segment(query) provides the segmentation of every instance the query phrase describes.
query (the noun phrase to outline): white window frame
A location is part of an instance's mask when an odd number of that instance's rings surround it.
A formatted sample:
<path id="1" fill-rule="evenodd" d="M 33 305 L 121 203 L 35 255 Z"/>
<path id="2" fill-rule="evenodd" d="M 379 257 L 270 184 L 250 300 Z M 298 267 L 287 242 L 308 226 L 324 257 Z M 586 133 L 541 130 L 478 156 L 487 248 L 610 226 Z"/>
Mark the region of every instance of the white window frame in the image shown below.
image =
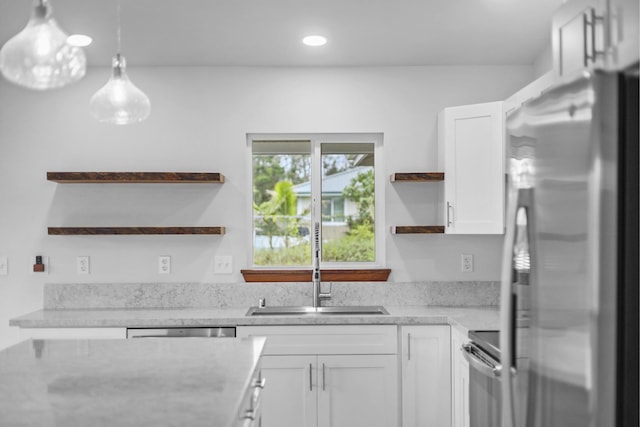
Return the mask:
<path id="1" fill-rule="evenodd" d="M 247 163 L 247 181 L 248 189 L 247 194 L 251 196 L 247 201 L 248 210 L 247 223 L 251 226 L 247 227 L 248 257 L 248 264 L 251 269 L 296 269 L 312 267 L 312 265 L 304 266 L 265 266 L 253 264 L 253 166 L 253 141 L 296 141 L 307 140 L 311 142 L 312 170 L 312 193 L 315 197 L 312 202 L 312 222 L 322 212 L 321 201 L 321 177 L 322 165 L 321 144 L 330 143 L 373 143 L 374 147 L 375 221 L 374 227 L 375 233 L 375 260 L 371 262 L 326 262 L 321 260 L 321 267 L 335 269 L 380 268 L 385 266 L 385 193 L 384 168 L 382 150 L 384 137 L 384 133 L 247 133 L 246 137 L 248 158 Z"/>

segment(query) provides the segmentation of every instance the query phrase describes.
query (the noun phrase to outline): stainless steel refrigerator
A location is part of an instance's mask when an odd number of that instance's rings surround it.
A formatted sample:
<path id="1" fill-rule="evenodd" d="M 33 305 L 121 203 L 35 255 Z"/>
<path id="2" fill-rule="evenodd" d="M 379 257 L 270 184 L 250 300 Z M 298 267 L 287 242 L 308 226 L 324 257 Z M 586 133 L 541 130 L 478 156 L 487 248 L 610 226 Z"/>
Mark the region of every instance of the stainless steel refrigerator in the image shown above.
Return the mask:
<path id="1" fill-rule="evenodd" d="M 635 67 L 624 72 L 591 71 L 551 88 L 539 97 L 525 103 L 507 118 L 507 217 L 502 277 L 501 332 L 503 427 L 638 427 L 638 272 L 639 266 L 638 237 L 639 231 L 638 202 L 638 71 Z"/>

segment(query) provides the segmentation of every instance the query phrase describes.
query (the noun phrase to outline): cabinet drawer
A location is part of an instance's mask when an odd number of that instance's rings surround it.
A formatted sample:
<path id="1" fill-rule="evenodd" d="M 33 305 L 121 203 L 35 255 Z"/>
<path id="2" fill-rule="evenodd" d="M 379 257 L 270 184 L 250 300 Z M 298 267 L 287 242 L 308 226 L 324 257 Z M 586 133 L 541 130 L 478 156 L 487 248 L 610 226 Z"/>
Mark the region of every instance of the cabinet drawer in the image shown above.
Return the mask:
<path id="1" fill-rule="evenodd" d="M 262 375 L 261 363 L 259 363 L 252 376 L 248 389 L 246 390 L 237 414 L 237 421 L 233 427 L 251 427 L 260 425 L 262 404 L 262 394 L 263 390 L 266 385 L 266 380 Z"/>
<path id="2" fill-rule="evenodd" d="M 126 328 L 20 328 L 20 338 L 23 339 L 84 339 L 126 339 Z"/>
<path id="3" fill-rule="evenodd" d="M 263 336 L 267 337 L 264 355 L 284 355 L 307 354 L 321 355 L 328 354 L 397 354 L 397 327 L 393 325 L 369 325 L 311 326 L 306 325 L 302 326 L 245 326 L 237 328 L 237 337 Z"/>

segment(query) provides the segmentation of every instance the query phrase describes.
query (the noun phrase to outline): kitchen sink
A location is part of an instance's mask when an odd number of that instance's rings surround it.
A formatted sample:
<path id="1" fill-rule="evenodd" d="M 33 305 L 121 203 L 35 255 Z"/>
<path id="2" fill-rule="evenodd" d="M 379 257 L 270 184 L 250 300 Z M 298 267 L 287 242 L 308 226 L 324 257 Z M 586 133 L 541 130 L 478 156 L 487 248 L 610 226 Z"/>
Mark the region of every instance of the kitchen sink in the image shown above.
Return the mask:
<path id="1" fill-rule="evenodd" d="M 388 311 L 383 306 L 339 306 L 323 307 L 301 306 L 281 306 L 261 307 L 253 306 L 247 311 L 246 316 L 293 315 L 389 315 Z"/>

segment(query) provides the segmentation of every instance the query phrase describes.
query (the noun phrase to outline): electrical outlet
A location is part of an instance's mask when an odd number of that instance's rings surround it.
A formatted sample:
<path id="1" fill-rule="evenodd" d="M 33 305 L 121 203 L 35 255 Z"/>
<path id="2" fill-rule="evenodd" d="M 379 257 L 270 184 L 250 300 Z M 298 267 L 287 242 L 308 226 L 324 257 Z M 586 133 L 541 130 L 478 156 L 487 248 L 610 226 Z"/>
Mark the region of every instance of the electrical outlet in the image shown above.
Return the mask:
<path id="1" fill-rule="evenodd" d="M 215 265 L 214 272 L 217 274 L 232 274 L 232 256 L 215 256 Z"/>
<path id="2" fill-rule="evenodd" d="M 90 273 L 90 257 L 88 256 L 78 256 L 77 259 L 77 274 L 79 274 L 86 275 Z"/>
<path id="3" fill-rule="evenodd" d="M 473 272 L 474 270 L 474 259 L 473 254 L 462 254 L 461 259 L 461 271 L 466 273 Z"/>
<path id="4" fill-rule="evenodd" d="M 8 257 L 6 256 L 0 256 L 0 276 L 7 276 L 8 274 Z"/>
<path id="5" fill-rule="evenodd" d="M 158 267 L 159 268 L 158 273 L 161 274 L 170 274 L 171 270 L 171 257 L 169 256 L 159 256 L 158 261 L 159 262 Z"/>

